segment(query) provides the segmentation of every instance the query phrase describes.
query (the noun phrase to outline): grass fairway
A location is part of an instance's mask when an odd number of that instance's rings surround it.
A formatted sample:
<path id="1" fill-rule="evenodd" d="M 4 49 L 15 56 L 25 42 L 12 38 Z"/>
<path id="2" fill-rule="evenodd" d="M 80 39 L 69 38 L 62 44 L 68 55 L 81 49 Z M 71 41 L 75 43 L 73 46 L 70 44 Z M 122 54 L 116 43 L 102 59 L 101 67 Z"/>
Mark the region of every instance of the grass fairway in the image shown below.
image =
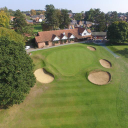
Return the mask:
<path id="1" fill-rule="evenodd" d="M 33 52 L 31 56 L 34 62 L 35 66 L 35 70 L 44 67 L 48 71 L 54 75 L 55 79 L 52 83 L 48 84 L 42 84 L 38 82 L 36 84 L 31 90 L 24 102 L 19 105 L 15 105 L 6 110 L 0 110 L 0 128 L 128 128 L 128 116 L 127 112 L 128 104 L 128 97 L 127 93 L 128 87 L 128 79 L 127 81 L 128 73 L 128 59 L 120 54 L 121 58 L 114 58 L 110 53 L 100 46 L 96 46 L 92 45 L 96 48 L 96 51 L 91 51 L 86 47 L 92 44 L 72 44 L 72 45 L 63 46 L 45 50 Z M 101 86 L 95 85 L 89 82 L 87 78 L 89 72 L 95 70 L 102 70 L 111 73 L 112 79 L 110 83 L 106 85 Z M 112 68 L 108 69 L 101 66 L 99 60 L 104 59 L 109 60 L 112 64 Z M 114 46 L 109 46 L 110 49 Z"/>

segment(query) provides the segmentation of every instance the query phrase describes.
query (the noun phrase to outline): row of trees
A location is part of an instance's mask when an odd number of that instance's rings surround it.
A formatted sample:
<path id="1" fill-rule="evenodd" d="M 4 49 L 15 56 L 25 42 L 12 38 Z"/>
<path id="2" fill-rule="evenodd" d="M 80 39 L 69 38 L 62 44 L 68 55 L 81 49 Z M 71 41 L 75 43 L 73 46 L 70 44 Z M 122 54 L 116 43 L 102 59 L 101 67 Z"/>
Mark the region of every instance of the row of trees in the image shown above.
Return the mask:
<path id="1" fill-rule="evenodd" d="M 119 21 L 118 15 L 116 11 L 112 12 L 109 14 L 110 13 L 105 14 L 104 12 L 100 11 L 100 9 L 90 9 L 89 11 L 85 13 L 85 19 L 83 20 L 87 21 L 91 21 L 91 22 L 95 23 L 95 25 L 92 29 L 96 31 L 106 31 L 108 27 L 108 24 L 109 26 L 112 22 L 116 21 Z"/>
<path id="2" fill-rule="evenodd" d="M 38 15 L 43 14 L 44 16 L 45 12 L 44 10 L 37 10 L 31 9 L 33 10 L 30 10 L 31 15 Z"/>

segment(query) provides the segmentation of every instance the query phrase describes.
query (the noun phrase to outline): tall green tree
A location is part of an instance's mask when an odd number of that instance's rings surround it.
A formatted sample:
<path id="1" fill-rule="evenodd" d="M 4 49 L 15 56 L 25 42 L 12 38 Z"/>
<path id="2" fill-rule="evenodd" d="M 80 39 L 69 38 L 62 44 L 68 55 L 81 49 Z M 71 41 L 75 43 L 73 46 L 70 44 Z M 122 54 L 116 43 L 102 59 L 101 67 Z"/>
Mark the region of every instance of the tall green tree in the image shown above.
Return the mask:
<path id="1" fill-rule="evenodd" d="M 25 17 L 21 12 L 20 10 L 16 10 L 16 12 L 14 16 L 15 16 L 14 21 L 14 28 L 16 32 L 20 33 L 24 33 L 24 27 L 28 26 L 27 25 L 27 23 Z"/>
<path id="2" fill-rule="evenodd" d="M 111 23 L 117 21 L 119 21 L 120 20 L 118 16 L 118 13 L 116 11 L 112 11 L 110 17 L 110 21 Z"/>
<path id="3" fill-rule="evenodd" d="M 6 12 L 2 11 L 0 11 L 0 27 L 4 27 L 8 28 L 9 26 L 10 18 L 7 14 Z"/>
<path id="4" fill-rule="evenodd" d="M 13 30 L 12 29 L 8 29 L 3 27 L 0 27 L 0 39 L 2 37 L 6 37 L 11 40 L 13 40 L 17 42 L 23 43 L 24 46 L 24 37 Z"/>
<path id="5" fill-rule="evenodd" d="M 75 20 L 82 20 L 82 13 L 78 13 L 74 16 Z"/>
<path id="6" fill-rule="evenodd" d="M 117 22 L 113 22 L 108 28 L 107 37 L 111 43 L 127 43 L 128 41 L 128 23 L 124 21 L 115 21 Z"/>
<path id="7" fill-rule="evenodd" d="M 64 9 L 62 9 L 61 12 L 61 22 L 60 20 L 61 24 L 60 22 L 60 28 L 68 28 L 69 23 L 70 25 L 70 20 L 68 12 L 68 10 Z"/>
<path id="8" fill-rule="evenodd" d="M 46 21 L 49 25 L 53 27 L 53 29 L 57 29 L 55 28 L 58 27 L 58 17 L 56 17 L 56 11 L 55 7 L 51 4 L 52 5 L 46 5 L 45 8 L 46 12 L 45 13 Z"/>
<path id="9" fill-rule="evenodd" d="M 24 99 L 27 93 L 28 94 L 29 92 L 31 87 L 33 87 L 35 82 L 35 78 L 33 74 L 33 68 L 32 59 L 27 55 L 24 47 L 22 43 L 15 42 L 14 40 L 11 40 L 5 37 L 0 37 L 0 106 L 6 106 L 10 105 L 17 104 L 21 103 Z"/>
<path id="10" fill-rule="evenodd" d="M 26 16 L 19 10 L 16 10 L 16 12 L 14 16 L 15 16 L 14 21 L 13 25 L 14 23 L 14 27 L 15 31 L 21 34 L 28 33 L 28 34 L 32 34 L 32 29 L 33 27 L 32 26 L 27 24 L 26 20 Z"/>
<path id="11" fill-rule="evenodd" d="M 36 11 L 32 9 L 30 12 L 31 12 L 31 15 L 36 15 Z"/>
<path id="12" fill-rule="evenodd" d="M 90 9 L 89 11 L 85 13 L 85 19 L 86 21 L 90 21 L 96 24 L 95 25 L 94 27 L 93 25 L 94 31 L 105 31 L 106 29 L 106 25 L 105 14 L 104 13 L 99 10 L 101 9 Z"/>
<path id="13" fill-rule="evenodd" d="M 102 12 L 100 12 L 97 16 L 96 18 L 95 16 L 95 22 L 97 23 L 95 29 L 95 31 L 100 31 L 98 32 L 102 31 L 105 31 L 106 29 L 106 25 L 105 14 Z"/>

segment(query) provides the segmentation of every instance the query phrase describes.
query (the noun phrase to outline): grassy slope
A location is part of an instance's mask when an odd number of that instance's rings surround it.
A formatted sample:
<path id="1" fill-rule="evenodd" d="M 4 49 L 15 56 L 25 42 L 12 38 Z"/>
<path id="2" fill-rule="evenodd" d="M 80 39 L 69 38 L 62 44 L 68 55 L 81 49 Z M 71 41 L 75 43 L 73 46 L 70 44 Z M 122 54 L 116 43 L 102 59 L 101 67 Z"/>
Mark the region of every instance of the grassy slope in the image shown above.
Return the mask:
<path id="1" fill-rule="evenodd" d="M 126 64 L 126 60 L 123 58 L 116 59 L 109 53 L 103 48 L 99 46 L 94 46 L 98 49 L 94 52 L 90 51 L 86 48 L 87 44 L 74 44 L 74 45 L 59 47 L 51 49 L 34 52 L 32 56 L 35 64 L 35 70 L 39 68 L 44 67 L 48 70 L 55 75 L 55 80 L 50 84 L 42 84 L 37 82 L 37 86 L 34 87 L 23 103 L 19 105 L 15 105 L 9 109 L 0 111 L 0 127 L 13 128 L 60 128 L 121 128 L 121 125 L 123 128 L 127 125 L 124 120 L 124 112 L 126 109 L 127 102 L 122 107 L 122 102 L 121 98 L 127 97 L 119 91 L 120 84 L 127 83 L 127 72 L 125 72 L 128 68 L 127 66 L 123 66 Z M 87 76 L 88 72 L 95 69 L 98 69 L 110 72 L 112 76 L 112 81 L 108 85 L 102 86 L 98 86 L 91 83 L 87 80 Z M 99 62 L 101 58 L 109 60 L 113 66 L 111 69 L 106 69 L 101 66 Z M 62 67 L 57 68 L 61 62 Z M 72 73 L 68 75 L 68 69 Z M 124 60 L 124 63 L 120 62 Z M 74 70 L 70 69 L 74 67 Z M 85 62 L 88 61 L 87 65 Z M 92 62 L 90 65 L 90 60 Z M 124 76 L 122 80 L 122 75 Z"/>

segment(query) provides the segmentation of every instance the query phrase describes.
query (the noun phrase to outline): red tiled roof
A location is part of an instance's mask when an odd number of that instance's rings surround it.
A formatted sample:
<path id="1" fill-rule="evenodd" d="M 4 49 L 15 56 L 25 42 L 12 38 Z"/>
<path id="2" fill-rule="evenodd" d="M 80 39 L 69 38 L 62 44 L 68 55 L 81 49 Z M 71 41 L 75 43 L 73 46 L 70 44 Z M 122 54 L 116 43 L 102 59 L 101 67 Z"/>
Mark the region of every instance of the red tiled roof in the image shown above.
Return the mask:
<path id="1" fill-rule="evenodd" d="M 86 37 L 91 37 L 91 35 L 89 36 L 83 36 L 79 35 L 79 32 L 82 32 L 86 29 L 82 28 L 76 28 L 74 29 L 70 29 L 56 30 L 48 31 L 38 32 L 38 36 L 35 37 L 36 42 L 39 43 L 47 41 L 52 41 L 53 39 L 53 34 L 54 36 L 55 34 L 54 39 L 55 37 L 56 36 L 61 39 L 62 38 L 62 34 L 65 33 L 65 36 L 69 37 L 69 33 L 70 34 L 74 35 L 77 39 L 88 38 Z"/>

